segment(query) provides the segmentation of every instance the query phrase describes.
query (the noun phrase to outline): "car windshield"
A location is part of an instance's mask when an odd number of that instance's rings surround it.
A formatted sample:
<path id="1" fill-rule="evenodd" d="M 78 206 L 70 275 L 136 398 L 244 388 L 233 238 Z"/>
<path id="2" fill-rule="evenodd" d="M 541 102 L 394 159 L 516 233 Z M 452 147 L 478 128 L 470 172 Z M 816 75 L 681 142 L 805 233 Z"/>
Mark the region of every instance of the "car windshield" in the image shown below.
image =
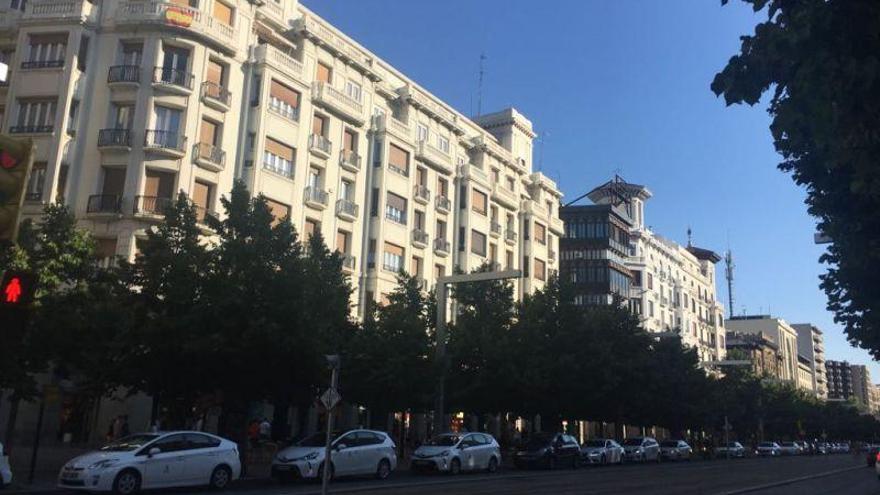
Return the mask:
<path id="1" fill-rule="evenodd" d="M 549 444 L 555 435 L 542 435 L 538 434 L 531 437 L 528 441 L 525 446 L 527 450 L 531 450 L 545 447 Z"/>
<path id="2" fill-rule="evenodd" d="M 585 447 L 603 447 L 605 446 L 605 442 L 601 440 L 589 440 L 582 445 Z"/>
<path id="3" fill-rule="evenodd" d="M 154 440 L 159 437 L 159 435 L 153 434 L 138 434 L 125 437 L 105 445 L 99 450 L 104 451 L 115 451 L 119 452 L 124 451 L 130 451 L 135 450 Z"/>
<path id="4" fill-rule="evenodd" d="M 626 439 L 623 444 L 625 446 L 639 446 L 643 443 L 641 438 L 632 438 L 630 439 Z"/>
<path id="5" fill-rule="evenodd" d="M 425 445 L 430 446 L 453 446 L 457 444 L 460 438 L 459 436 L 455 435 L 439 435 L 432 438 L 425 442 Z"/>
<path id="6" fill-rule="evenodd" d="M 678 442 L 676 441 L 666 440 L 668 441 L 663 441 L 661 444 L 661 446 L 666 447 L 676 447 L 678 446 Z"/>
<path id="7" fill-rule="evenodd" d="M 299 441 L 295 445 L 302 447 L 320 447 L 325 446 L 326 442 L 326 432 L 317 432 Z M 338 438 L 340 434 L 338 432 L 331 434 L 331 442 Z"/>

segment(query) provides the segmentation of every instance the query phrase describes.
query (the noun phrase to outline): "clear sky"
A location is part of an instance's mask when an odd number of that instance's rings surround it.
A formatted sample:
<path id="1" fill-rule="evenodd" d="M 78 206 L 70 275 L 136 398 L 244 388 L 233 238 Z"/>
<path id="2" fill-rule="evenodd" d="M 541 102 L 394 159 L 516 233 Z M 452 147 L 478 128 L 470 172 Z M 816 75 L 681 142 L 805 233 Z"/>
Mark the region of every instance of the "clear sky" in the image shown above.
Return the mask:
<path id="1" fill-rule="evenodd" d="M 806 214 L 805 192 L 775 167 L 779 159 L 772 146 L 766 105 L 728 108 L 708 89 L 713 76 L 739 48 L 739 35 L 750 33 L 761 18 L 737 0 L 722 8 L 720 1 L 668 0 L 306 0 L 302 3 L 466 115 L 475 114 L 480 53 L 487 55 L 482 105 L 484 113 L 512 105 L 526 115 L 544 138 L 542 161 L 540 144 L 536 144 L 535 166 L 556 181 L 569 200 L 606 181 L 617 171 L 628 181 L 646 185 L 655 195 L 646 205 L 646 221 L 656 232 L 685 244 L 687 227 L 691 225 L 695 244 L 722 253 L 730 243 L 735 259 L 735 313 L 770 313 L 793 323 L 812 322 L 824 331 L 827 358 L 872 365 L 874 382 L 880 381 L 880 369 L 863 350 L 851 348 L 829 312 L 817 276 L 825 270 L 817 261 L 824 249 L 812 243 L 815 221 Z M 718 294 L 726 300 L 727 288 L 719 285 Z"/>

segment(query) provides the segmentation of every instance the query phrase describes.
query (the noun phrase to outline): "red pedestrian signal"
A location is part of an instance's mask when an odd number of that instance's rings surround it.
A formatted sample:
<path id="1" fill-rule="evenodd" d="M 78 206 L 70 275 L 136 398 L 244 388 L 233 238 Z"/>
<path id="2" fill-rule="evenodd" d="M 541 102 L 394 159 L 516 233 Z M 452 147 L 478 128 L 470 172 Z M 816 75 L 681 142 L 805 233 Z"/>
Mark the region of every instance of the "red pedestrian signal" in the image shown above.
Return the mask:
<path id="1" fill-rule="evenodd" d="M 23 306 L 28 304 L 32 301 L 34 292 L 34 278 L 30 273 L 17 271 L 9 271 L 3 276 L 0 288 L 0 305 L 13 306 Z"/>
<path id="2" fill-rule="evenodd" d="M 21 289 L 21 283 L 19 277 L 12 277 L 9 282 L 4 289 L 5 302 L 13 304 L 18 303 L 20 299 L 22 290 Z"/>

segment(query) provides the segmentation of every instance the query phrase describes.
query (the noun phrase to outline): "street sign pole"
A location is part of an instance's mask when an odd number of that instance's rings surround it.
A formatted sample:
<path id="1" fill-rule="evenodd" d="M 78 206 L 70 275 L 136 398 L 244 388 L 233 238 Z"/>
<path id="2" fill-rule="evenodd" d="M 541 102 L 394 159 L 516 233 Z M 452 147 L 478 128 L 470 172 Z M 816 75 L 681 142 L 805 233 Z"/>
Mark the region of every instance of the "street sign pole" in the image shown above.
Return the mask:
<path id="1" fill-rule="evenodd" d="M 339 355 L 328 355 L 326 358 L 331 369 L 330 389 L 321 397 L 327 411 L 326 434 L 325 447 L 324 466 L 322 472 L 322 495 L 327 495 L 330 472 L 332 468 L 331 449 L 331 445 L 333 426 L 333 412 L 339 399 L 338 394 L 336 390 L 338 386 L 338 375 L 340 360 Z"/>

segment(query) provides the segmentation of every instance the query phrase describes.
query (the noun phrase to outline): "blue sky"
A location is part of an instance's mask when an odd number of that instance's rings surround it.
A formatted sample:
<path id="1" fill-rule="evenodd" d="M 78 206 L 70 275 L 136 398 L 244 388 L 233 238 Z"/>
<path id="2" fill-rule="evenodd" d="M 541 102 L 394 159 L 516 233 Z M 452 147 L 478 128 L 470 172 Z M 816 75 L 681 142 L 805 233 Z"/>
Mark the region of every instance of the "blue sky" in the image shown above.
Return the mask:
<path id="1" fill-rule="evenodd" d="M 618 170 L 627 181 L 645 184 L 655 195 L 647 204 L 646 220 L 655 231 L 683 243 L 690 225 L 697 245 L 722 253 L 730 242 L 736 260 L 735 313 L 771 313 L 793 323 L 812 322 L 825 331 L 827 357 L 872 365 L 874 381 L 880 381 L 880 369 L 865 352 L 851 347 L 825 307 L 827 299 L 818 286 L 818 275 L 825 270 L 817 261 L 824 249 L 812 243 L 815 221 L 806 214 L 805 192 L 775 167 L 779 159 L 772 146 L 766 105 L 728 108 L 708 90 L 712 77 L 739 48 L 739 36 L 751 32 L 761 18 L 736 0 L 724 8 L 719 1 L 667 0 L 444 0 L 304 0 L 304 4 L 463 113 L 470 115 L 475 107 L 480 53 L 486 53 L 483 112 L 514 106 L 532 120 L 536 130 L 544 136 L 542 171 L 556 180 L 569 200 L 609 179 Z M 726 302 L 726 286 L 717 289 Z"/>

